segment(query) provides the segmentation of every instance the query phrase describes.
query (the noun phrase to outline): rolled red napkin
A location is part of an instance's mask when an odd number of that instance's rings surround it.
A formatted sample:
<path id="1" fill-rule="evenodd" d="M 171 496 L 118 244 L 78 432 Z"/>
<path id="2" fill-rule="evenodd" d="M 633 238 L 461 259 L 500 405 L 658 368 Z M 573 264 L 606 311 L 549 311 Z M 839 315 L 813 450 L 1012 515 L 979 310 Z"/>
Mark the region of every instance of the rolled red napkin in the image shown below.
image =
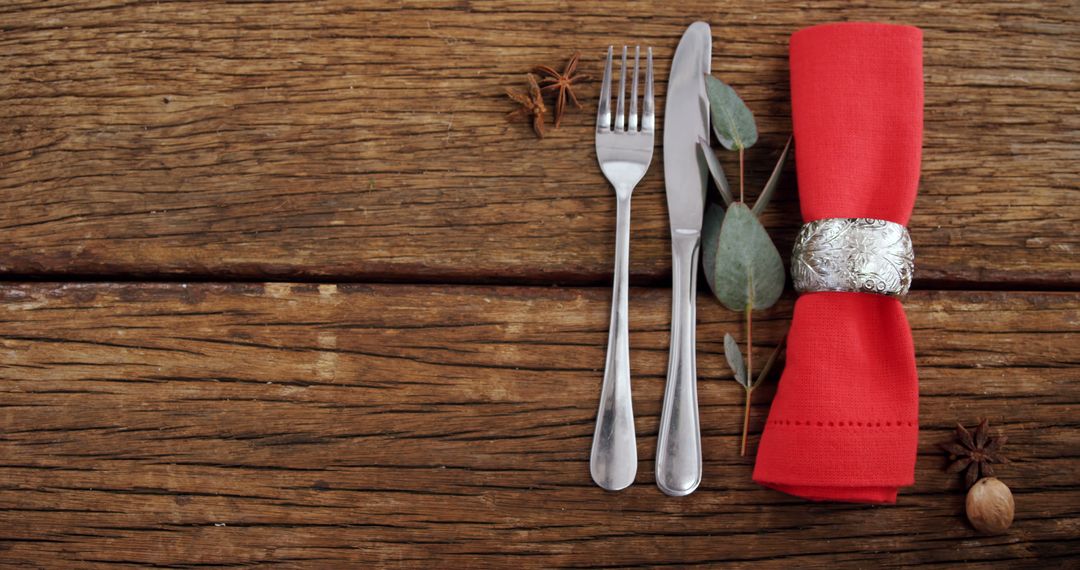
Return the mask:
<path id="1" fill-rule="evenodd" d="M 918 388 L 911 331 L 898 298 L 863 292 L 815 292 L 802 294 L 796 302 L 787 351 L 787 363 L 759 445 L 753 480 L 780 491 L 813 500 L 894 503 L 899 487 L 913 484 L 918 432 Z M 923 116 L 922 35 L 919 28 L 869 23 L 847 23 L 816 26 L 796 32 L 791 38 L 790 57 L 793 121 L 801 210 L 805 222 L 833 218 L 869 218 L 907 225 L 914 202 L 919 178 Z"/>

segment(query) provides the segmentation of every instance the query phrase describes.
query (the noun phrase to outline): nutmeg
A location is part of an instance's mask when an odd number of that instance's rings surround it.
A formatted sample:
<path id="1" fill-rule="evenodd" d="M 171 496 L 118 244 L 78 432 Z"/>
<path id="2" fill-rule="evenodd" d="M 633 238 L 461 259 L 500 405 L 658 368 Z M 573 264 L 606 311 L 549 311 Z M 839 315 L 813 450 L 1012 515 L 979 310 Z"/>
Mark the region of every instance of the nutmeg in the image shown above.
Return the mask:
<path id="1" fill-rule="evenodd" d="M 972 486 L 968 493 L 966 500 L 966 509 L 967 517 L 975 529 L 985 534 L 1002 534 L 1011 526 L 1014 516 L 1015 506 L 1013 496 L 1009 488 L 997 478 L 993 477 L 982 478 Z"/>

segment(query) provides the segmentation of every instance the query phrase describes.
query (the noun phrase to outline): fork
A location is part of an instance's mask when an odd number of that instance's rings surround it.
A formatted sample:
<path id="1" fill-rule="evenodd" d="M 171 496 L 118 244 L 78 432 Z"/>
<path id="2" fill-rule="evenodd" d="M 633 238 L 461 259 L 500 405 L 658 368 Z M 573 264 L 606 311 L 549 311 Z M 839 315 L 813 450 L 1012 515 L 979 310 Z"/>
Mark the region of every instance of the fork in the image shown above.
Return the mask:
<path id="1" fill-rule="evenodd" d="M 639 123 L 637 94 L 640 47 L 635 47 L 634 67 L 628 117 L 625 113 L 627 47 L 623 46 L 616 114 L 610 110 L 613 48 L 608 49 L 597 114 L 596 151 L 602 172 L 614 188 L 617 198 L 616 248 L 612 308 L 604 376 L 590 460 L 590 472 L 595 483 L 606 490 L 615 491 L 623 489 L 633 483 L 637 469 L 637 454 L 630 384 L 628 328 L 628 283 L 630 204 L 632 191 L 647 171 L 653 154 L 655 127 L 652 54 L 651 48 L 647 48 L 647 65 L 641 116 Z"/>

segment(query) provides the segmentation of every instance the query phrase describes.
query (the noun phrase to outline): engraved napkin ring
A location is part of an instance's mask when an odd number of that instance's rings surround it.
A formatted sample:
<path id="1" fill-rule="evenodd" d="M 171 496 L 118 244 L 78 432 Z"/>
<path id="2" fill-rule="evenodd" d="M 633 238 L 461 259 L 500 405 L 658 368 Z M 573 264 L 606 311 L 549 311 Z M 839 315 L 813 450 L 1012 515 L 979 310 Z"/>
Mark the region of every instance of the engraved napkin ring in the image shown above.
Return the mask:
<path id="1" fill-rule="evenodd" d="M 914 267 L 914 257 L 911 239 L 906 227 L 890 221 L 867 218 L 828 218 L 813 221 L 803 225 L 794 245 L 791 271 L 795 288 L 800 293 L 828 291 L 873 293 L 891 296 L 903 296 L 909 291 Z"/>

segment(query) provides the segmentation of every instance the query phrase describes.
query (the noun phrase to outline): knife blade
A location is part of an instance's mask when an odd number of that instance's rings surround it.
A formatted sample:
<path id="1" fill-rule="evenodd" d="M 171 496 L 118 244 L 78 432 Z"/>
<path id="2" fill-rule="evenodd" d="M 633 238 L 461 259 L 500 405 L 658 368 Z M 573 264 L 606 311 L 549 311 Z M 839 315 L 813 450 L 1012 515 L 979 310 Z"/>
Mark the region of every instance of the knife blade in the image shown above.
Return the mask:
<path id="1" fill-rule="evenodd" d="M 699 486 L 702 474 L 702 460 L 696 384 L 696 276 L 705 199 L 707 167 L 697 148 L 697 140 L 709 137 L 709 104 L 704 79 L 711 69 L 711 29 L 706 22 L 695 22 L 687 28 L 676 50 L 669 77 L 666 96 L 663 157 L 665 182 L 671 232 L 673 264 L 671 345 L 656 457 L 656 481 L 659 488 L 668 495 L 681 496 L 690 494 Z"/>
<path id="2" fill-rule="evenodd" d="M 709 139 L 709 105 L 704 78 L 711 71 L 711 30 L 706 22 L 695 22 L 688 27 L 676 49 L 667 85 L 664 121 L 663 152 L 664 173 L 669 214 L 672 229 L 701 231 L 704 211 L 707 169 L 698 152 L 698 139 Z"/>

